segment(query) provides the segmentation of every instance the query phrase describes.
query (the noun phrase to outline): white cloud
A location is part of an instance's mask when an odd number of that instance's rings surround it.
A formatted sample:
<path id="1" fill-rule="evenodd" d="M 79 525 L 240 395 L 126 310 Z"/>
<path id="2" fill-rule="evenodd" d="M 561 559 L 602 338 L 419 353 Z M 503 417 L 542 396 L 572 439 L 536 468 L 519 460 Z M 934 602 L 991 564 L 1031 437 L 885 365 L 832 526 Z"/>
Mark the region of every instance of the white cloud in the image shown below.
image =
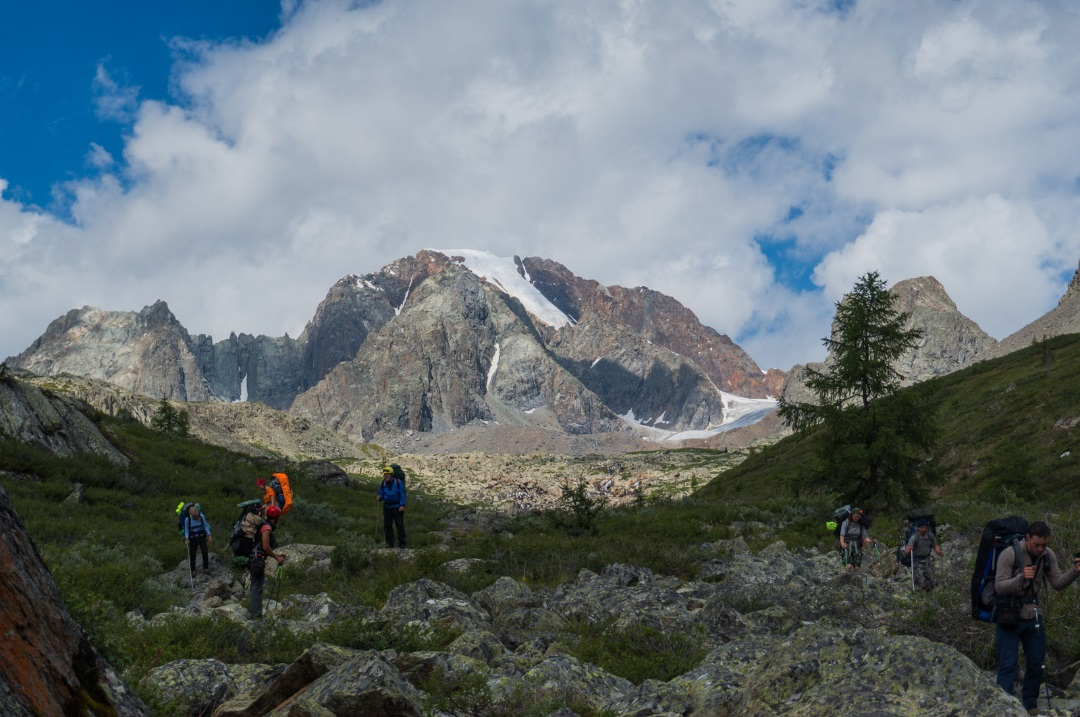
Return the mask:
<path id="1" fill-rule="evenodd" d="M 1078 15 L 1048 4 L 863 0 L 840 12 L 828 0 L 642 0 L 535 3 L 518 0 L 423 1 L 291 0 L 282 4 L 283 27 L 261 43 L 175 40 L 177 102 L 143 102 L 100 66 L 96 84 L 101 114 L 132 123 L 122 159 L 92 145 L 87 157 L 96 175 L 66 186 L 74 227 L 0 199 L 0 356 L 22 351 L 58 314 L 85 303 L 132 311 L 163 297 L 192 333 L 299 333 L 330 285 L 344 274 L 367 272 L 428 245 L 554 258 L 582 276 L 625 285 L 647 285 L 681 299 L 708 324 L 742 342 L 761 365 L 783 367 L 820 357 L 833 301 L 863 272 L 876 267 L 890 282 L 925 273 L 937 276 L 963 310 L 1000 338 L 1053 305 L 1080 253 L 1075 157 L 1080 149 Z M 757 239 L 783 242 L 825 288 L 785 285 L 787 271 L 769 263 Z"/>

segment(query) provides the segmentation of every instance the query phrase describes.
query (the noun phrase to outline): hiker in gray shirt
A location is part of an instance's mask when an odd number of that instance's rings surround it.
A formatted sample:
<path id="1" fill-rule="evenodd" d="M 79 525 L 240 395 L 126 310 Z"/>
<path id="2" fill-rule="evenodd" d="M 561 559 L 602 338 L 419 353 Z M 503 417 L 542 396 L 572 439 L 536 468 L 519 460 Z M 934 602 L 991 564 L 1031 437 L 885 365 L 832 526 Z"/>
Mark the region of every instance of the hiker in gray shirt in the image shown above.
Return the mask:
<path id="1" fill-rule="evenodd" d="M 1038 592 L 1041 584 L 1045 579 L 1054 590 L 1063 590 L 1080 576 L 1080 554 L 1073 556 L 1073 566 L 1067 571 L 1060 570 L 1055 553 L 1047 546 L 1051 528 L 1044 522 L 1037 521 L 1030 524 L 1025 539 L 1017 544 L 1015 549 L 1003 549 L 997 559 L 994 587 L 997 596 L 996 615 L 996 633 L 998 668 L 997 682 L 1005 692 L 1012 695 L 1018 665 L 1019 649 L 1022 643 L 1025 655 L 1025 669 L 1022 690 L 1022 703 L 1031 715 L 1039 714 L 1037 703 L 1039 688 L 1042 682 L 1046 645 L 1046 635 L 1043 615 L 1039 605 Z"/>
<path id="2" fill-rule="evenodd" d="M 930 592 L 933 587 L 933 570 L 930 555 L 933 550 L 941 558 L 943 552 L 934 535 L 929 529 L 929 521 L 923 517 L 916 522 L 917 532 L 912 535 L 904 549 L 905 554 L 911 554 L 912 560 L 913 580 L 917 589 L 921 589 Z"/>
<path id="3" fill-rule="evenodd" d="M 840 535 L 840 546 L 844 557 L 845 571 L 859 573 L 861 569 L 863 547 L 871 542 L 867 529 L 863 523 L 863 513 L 859 508 L 855 508 L 841 526 Z"/>

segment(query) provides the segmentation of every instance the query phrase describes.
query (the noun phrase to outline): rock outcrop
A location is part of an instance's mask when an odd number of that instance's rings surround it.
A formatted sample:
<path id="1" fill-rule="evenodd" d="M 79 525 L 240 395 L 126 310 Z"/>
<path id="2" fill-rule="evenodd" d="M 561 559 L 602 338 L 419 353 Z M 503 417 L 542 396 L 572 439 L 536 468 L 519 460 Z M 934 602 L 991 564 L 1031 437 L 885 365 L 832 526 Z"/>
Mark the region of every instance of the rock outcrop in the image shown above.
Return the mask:
<path id="1" fill-rule="evenodd" d="M 118 465 L 128 465 L 129 459 L 114 446 L 91 418 L 92 410 L 88 405 L 72 397 L 43 390 L 28 381 L 18 379 L 5 368 L 0 368 L 0 437 L 10 438 L 44 449 L 57 456 L 70 457 L 82 454 L 98 455 Z"/>
<path id="2" fill-rule="evenodd" d="M 1059 335 L 1080 332 L 1080 268 L 1078 268 L 1065 292 L 1054 309 L 1000 341 L 989 354 L 988 358 L 998 357 L 1027 347 L 1037 342 Z"/>
<path id="3" fill-rule="evenodd" d="M 0 709 L 4 715 L 117 715 L 121 717 L 149 714 L 146 708 L 91 645 L 65 607 L 57 587 L 9 500 L 6 491 L 0 486 L 0 633 Z"/>
<path id="4" fill-rule="evenodd" d="M 889 289 L 895 300 L 893 306 L 896 311 L 909 315 L 903 329 L 918 329 L 924 332 L 918 344 L 895 361 L 892 366 L 900 376 L 901 385 L 910 385 L 952 372 L 976 362 L 997 355 L 998 343 L 974 322 L 960 312 L 941 284 L 933 277 L 919 277 L 898 282 Z M 830 359 L 829 355 L 824 362 L 796 365 L 788 372 L 782 394 L 788 402 L 812 402 L 816 400 L 805 386 L 807 368 L 820 372 L 827 372 Z"/>

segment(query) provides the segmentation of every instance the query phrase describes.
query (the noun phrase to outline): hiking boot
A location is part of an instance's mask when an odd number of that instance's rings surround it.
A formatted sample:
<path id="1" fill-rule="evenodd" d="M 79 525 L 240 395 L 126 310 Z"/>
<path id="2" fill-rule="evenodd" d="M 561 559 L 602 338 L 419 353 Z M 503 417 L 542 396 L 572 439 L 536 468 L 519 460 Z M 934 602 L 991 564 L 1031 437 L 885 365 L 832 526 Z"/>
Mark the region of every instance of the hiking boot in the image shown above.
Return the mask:
<path id="1" fill-rule="evenodd" d="M 1038 708 L 1036 707 L 1037 708 L 1032 708 L 1027 710 L 1027 714 L 1033 716 L 1033 717 L 1037 717 L 1041 714 Z"/>

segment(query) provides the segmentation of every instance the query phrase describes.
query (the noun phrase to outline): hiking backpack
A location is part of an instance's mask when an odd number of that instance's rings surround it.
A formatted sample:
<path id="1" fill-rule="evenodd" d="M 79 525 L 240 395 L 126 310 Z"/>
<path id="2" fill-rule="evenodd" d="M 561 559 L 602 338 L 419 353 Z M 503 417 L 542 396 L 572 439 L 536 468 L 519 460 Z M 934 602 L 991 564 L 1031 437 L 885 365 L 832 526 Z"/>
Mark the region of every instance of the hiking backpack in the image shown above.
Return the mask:
<path id="1" fill-rule="evenodd" d="M 188 512 L 190 507 L 194 506 L 198 508 L 198 513 L 200 517 L 204 515 L 200 504 L 190 501 L 183 502 L 175 509 L 178 517 L 178 530 L 180 535 L 184 536 L 184 524 L 185 520 L 188 516 Z"/>
<path id="2" fill-rule="evenodd" d="M 929 532 L 936 535 L 936 523 L 933 513 L 923 510 L 916 510 L 908 513 L 901 522 L 900 541 L 897 547 L 896 557 L 899 564 L 905 567 L 911 567 L 913 552 L 905 553 L 905 549 L 912 535 L 917 533 L 917 524 L 920 519 L 927 519 Z"/>
<path id="3" fill-rule="evenodd" d="M 827 526 L 831 524 L 833 531 L 835 541 L 837 546 L 839 546 L 839 540 L 841 532 L 841 528 L 845 520 L 847 520 L 851 512 L 851 505 L 845 505 L 833 511 L 833 520 L 828 522 Z"/>
<path id="4" fill-rule="evenodd" d="M 1012 516 L 989 521 L 984 527 L 975 562 L 970 589 L 972 619 L 989 622 L 995 622 L 996 595 L 994 588 L 997 561 L 1002 551 L 1011 548 L 1018 551 L 1020 542 L 1026 535 L 1028 528 L 1028 520 L 1018 516 Z"/>
<path id="5" fill-rule="evenodd" d="M 292 492 L 287 475 L 283 473 L 274 473 L 268 485 L 275 493 L 277 506 L 282 510 L 282 514 L 287 513 L 291 508 L 293 504 Z"/>
<path id="6" fill-rule="evenodd" d="M 259 514 L 260 500 L 251 500 L 237 505 L 242 509 L 234 525 L 229 542 L 229 548 L 233 555 L 239 557 L 250 557 L 254 550 L 258 529 L 264 521 Z"/>
<path id="7" fill-rule="evenodd" d="M 394 478 L 403 482 L 404 483 L 406 479 L 406 475 L 400 465 L 395 463 L 388 464 L 393 472 Z"/>

